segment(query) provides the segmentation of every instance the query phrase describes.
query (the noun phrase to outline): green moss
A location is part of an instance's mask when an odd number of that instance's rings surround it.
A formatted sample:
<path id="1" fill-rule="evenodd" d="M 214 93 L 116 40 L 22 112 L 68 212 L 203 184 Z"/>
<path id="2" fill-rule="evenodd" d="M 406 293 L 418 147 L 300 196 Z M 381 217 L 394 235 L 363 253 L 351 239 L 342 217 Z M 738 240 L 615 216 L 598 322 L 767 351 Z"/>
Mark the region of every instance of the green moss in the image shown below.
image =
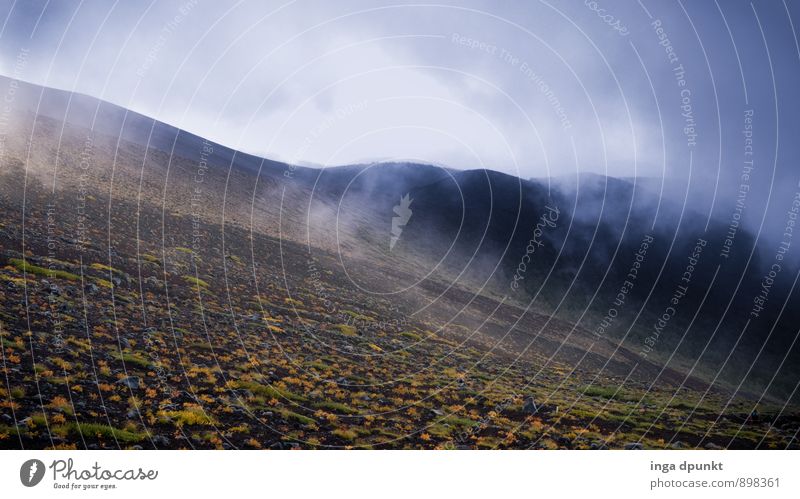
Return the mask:
<path id="1" fill-rule="evenodd" d="M 440 424 L 435 424 L 431 426 L 425 431 L 431 435 L 435 437 L 444 438 L 450 437 L 453 428 Z"/>
<path id="2" fill-rule="evenodd" d="M 243 261 L 238 256 L 232 255 L 228 255 L 227 258 L 240 265 L 243 265 Z"/>
<path id="3" fill-rule="evenodd" d="M 0 442 L 4 439 L 3 437 L 7 438 L 13 435 L 25 435 L 27 432 L 27 428 L 24 426 L 15 426 L 0 424 Z"/>
<path id="4" fill-rule="evenodd" d="M 91 269 L 114 273 L 115 273 L 119 275 L 125 274 L 121 271 L 117 269 L 107 265 L 100 263 L 92 263 L 90 266 Z"/>
<path id="5" fill-rule="evenodd" d="M 206 351 L 212 351 L 213 347 L 206 341 L 198 341 L 196 342 L 192 342 L 186 345 L 187 347 L 188 348 Z"/>
<path id="6" fill-rule="evenodd" d="M 325 400 L 314 404 L 314 408 L 321 409 L 331 411 L 338 414 L 353 414 L 358 412 L 349 406 L 338 402 Z"/>
<path id="7" fill-rule="evenodd" d="M 344 313 L 357 320 L 364 321 L 366 322 L 373 321 L 373 318 L 362 314 L 357 313 L 353 311 L 348 310 L 344 310 Z"/>
<path id="8" fill-rule="evenodd" d="M 35 427 L 42 427 L 46 426 L 47 422 L 47 420 L 44 414 L 38 413 L 30 416 L 30 420 L 31 424 Z"/>
<path id="9" fill-rule="evenodd" d="M 121 361 L 126 364 L 132 364 L 141 367 L 146 368 L 150 368 L 154 365 L 149 360 L 142 356 L 137 354 L 126 352 L 119 354 L 118 352 L 114 354 L 114 358 Z"/>
<path id="10" fill-rule="evenodd" d="M 326 370 L 329 368 L 328 365 L 320 361 L 312 361 L 314 362 L 310 362 L 306 363 L 306 366 L 310 368 L 314 368 L 320 370 Z"/>
<path id="11" fill-rule="evenodd" d="M 0 344 L 4 348 L 9 348 L 20 351 L 24 351 L 25 347 L 24 343 L 20 340 L 13 342 L 4 338 L 0 338 Z"/>
<path id="12" fill-rule="evenodd" d="M 351 429 L 339 428 L 333 430 L 332 434 L 344 440 L 351 441 L 355 440 L 358 436 L 357 432 Z"/>
<path id="13" fill-rule="evenodd" d="M 184 279 L 189 283 L 195 286 L 202 288 L 208 288 L 209 284 L 205 281 L 201 279 L 197 278 L 193 276 L 184 276 Z"/>
<path id="14" fill-rule="evenodd" d="M 30 264 L 20 259 L 13 258 L 8 261 L 9 263 L 20 271 L 31 274 L 46 277 L 52 277 L 75 281 L 80 280 L 80 276 L 69 272 L 41 267 Z"/>
<path id="15" fill-rule="evenodd" d="M 233 388 L 250 390 L 254 395 L 260 395 L 267 398 L 282 399 L 286 399 L 298 402 L 303 402 L 309 400 L 305 396 L 291 392 L 292 391 L 278 389 L 277 387 L 270 385 L 263 385 L 255 382 L 243 381 L 233 381 L 228 384 Z"/>
<path id="16" fill-rule="evenodd" d="M 178 426 L 191 425 L 212 425 L 217 424 L 215 419 L 200 408 L 188 408 L 188 409 L 169 411 L 159 411 L 159 416 L 174 423 Z"/>
<path id="17" fill-rule="evenodd" d="M 304 304 L 302 302 L 296 299 L 290 298 L 285 298 L 284 301 L 287 304 L 291 305 L 295 307 L 300 307 Z"/>
<path id="18" fill-rule="evenodd" d="M 420 335 L 410 332 L 405 331 L 400 333 L 401 336 L 408 338 L 416 342 L 422 341 L 423 339 Z"/>
<path id="19" fill-rule="evenodd" d="M 157 265 L 161 265 L 161 262 L 156 256 L 148 254 L 141 254 L 141 259 L 146 262 L 152 263 Z"/>
<path id="20" fill-rule="evenodd" d="M 316 426 L 316 421 L 313 419 L 294 412 L 289 410 L 284 409 L 280 409 L 278 412 L 287 420 L 297 422 L 303 424 L 307 426 Z"/>
<path id="21" fill-rule="evenodd" d="M 82 435 L 85 437 L 94 437 L 106 439 L 115 439 L 120 442 L 128 444 L 133 443 L 140 442 L 146 439 L 147 435 L 145 432 L 138 432 L 115 428 L 107 425 L 92 423 L 76 423 L 72 422 L 64 425 L 52 428 L 54 433 L 61 436 L 73 435 L 75 436 Z"/>
<path id="22" fill-rule="evenodd" d="M 105 288 L 111 289 L 113 286 L 111 282 L 107 280 L 100 278 L 93 278 L 93 281 L 98 285 Z"/>
<path id="23" fill-rule="evenodd" d="M 456 416 L 455 415 L 451 415 L 444 418 L 443 422 L 452 425 L 463 427 L 471 427 L 477 425 L 478 423 L 470 419 Z"/>
<path id="24" fill-rule="evenodd" d="M 495 449 L 502 443 L 501 439 L 494 437 L 483 437 L 478 440 L 477 445 L 478 449 Z"/>
<path id="25" fill-rule="evenodd" d="M 344 324 L 340 324 L 335 326 L 339 331 L 342 335 L 346 336 L 351 337 L 357 336 L 357 331 L 355 327 L 348 325 Z"/>

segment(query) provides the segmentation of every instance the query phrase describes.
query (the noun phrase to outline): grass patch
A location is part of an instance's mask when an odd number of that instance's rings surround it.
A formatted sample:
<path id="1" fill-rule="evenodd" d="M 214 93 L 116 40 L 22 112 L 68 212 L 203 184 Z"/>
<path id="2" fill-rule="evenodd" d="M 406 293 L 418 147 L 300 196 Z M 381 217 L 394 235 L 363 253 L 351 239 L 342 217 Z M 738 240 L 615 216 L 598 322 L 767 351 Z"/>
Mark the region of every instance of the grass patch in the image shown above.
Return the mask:
<path id="1" fill-rule="evenodd" d="M 144 261 L 155 264 L 160 266 L 161 262 L 156 256 L 148 254 L 141 254 L 141 259 Z"/>
<path id="2" fill-rule="evenodd" d="M 305 396 L 291 392 L 291 391 L 279 389 L 277 387 L 269 385 L 263 385 L 255 382 L 243 381 L 232 381 L 228 383 L 231 388 L 248 390 L 255 395 L 259 395 L 267 398 L 282 399 L 286 399 L 297 402 L 303 402 L 309 400 Z"/>
<path id="3" fill-rule="evenodd" d="M 405 331 L 400 333 L 400 335 L 404 337 L 412 340 L 416 342 L 419 342 L 423 340 L 423 339 L 420 335 L 410 332 Z"/>
<path id="4" fill-rule="evenodd" d="M 620 391 L 613 387 L 590 386 L 583 390 L 584 395 L 592 397 L 599 397 L 609 399 L 626 400 L 624 392 Z"/>
<path id="5" fill-rule="evenodd" d="M 453 428 L 440 424 L 434 424 L 427 429 L 427 433 L 433 436 L 440 438 L 446 438 L 450 437 Z"/>
<path id="6" fill-rule="evenodd" d="M 358 412 L 348 405 L 333 401 L 329 401 L 325 400 L 314 404 L 314 408 L 321 409 L 331 411 L 341 414 L 354 414 Z"/>
<path id="7" fill-rule="evenodd" d="M 123 352 L 122 354 L 114 353 L 114 358 L 121 361 L 126 364 L 132 364 L 144 368 L 150 368 L 154 366 L 149 360 L 142 356 L 134 353 Z"/>
<path id="8" fill-rule="evenodd" d="M 107 280 L 100 278 L 92 278 L 95 283 L 101 287 L 109 289 L 111 289 L 113 286 L 111 282 Z"/>
<path id="9" fill-rule="evenodd" d="M 460 427 L 472 427 L 477 425 L 478 423 L 470 419 L 456 416 L 455 415 L 451 415 L 444 418 L 442 422 L 452 425 Z"/>
<path id="10" fill-rule="evenodd" d="M 335 326 L 341 334 L 348 337 L 352 337 L 357 336 L 357 331 L 355 327 L 348 325 L 344 324 L 340 324 Z"/>
<path id="11" fill-rule="evenodd" d="M 147 436 L 145 432 L 139 432 L 115 428 L 107 425 L 92 423 L 76 423 L 72 422 L 64 425 L 52 428 L 54 433 L 63 437 L 70 435 L 94 436 L 98 438 L 109 439 L 115 439 L 120 442 L 128 444 L 139 442 L 145 440 Z"/>
<path id="12" fill-rule="evenodd" d="M 74 281 L 80 280 L 80 276 L 66 271 L 50 269 L 33 265 L 26 262 L 20 259 L 13 258 L 9 260 L 10 264 L 18 270 L 22 272 L 45 277 L 54 277 Z"/>
<path id="13" fill-rule="evenodd" d="M 74 415 L 73 409 L 71 403 L 65 398 L 61 396 L 55 396 L 51 402 L 48 406 L 50 408 L 64 413 L 71 416 Z"/>
<path id="14" fill-rule="evenodd" d="M 43 413 L 37 413 L 30 416 L 30 425 L 34 427 L 45 427 L 47 424 L 47 420 Z"/>
<path id="15" fill-rule="evenodd" d="M 370 322 L 374 320 L 373 318 L 362 314 L 357 313 L 353 311 L 347 310 L 342 311 L 354 319 L 366 322 Z"/>
<path id="16" fill-rule="evenodd" d="M 286 420 L 297 422 L 303 424 L 307 426 L 316 426 L 316 421 L 313 419 L 294 412 L 286 409 L 281 409 L 278 411 Z"/>
<path id="17" fill-rule="evenodd" d="M 174 423 L 180 427 L 186 425 L 211 425 L 216 424 L 215 419 L 209 415 L 199 407 L 190 407 L 182 410 L 164 411 L 159 411 L 158 414 L 162 419 L 166 419 Z"/>
<path id="18" fill-rule="evenodd" d="M 24 426 L 14 426 L 10 425 L 0 424 L 0 441 L 8 438 L 12 435 L 16 435 L 18 434 L 23 435 L 27 434 L 27 428 Z"/>
<path id="19" fill-rule="evenodd" d="M 340 428 L 338 428 L 334 430 L 333 429 L 332 434 L 344 440 L 351 441 L 355 440 L 358 436 L 358 434 L 355 430 Z"/>
<path id="20" fill-rule="evenodd" d="M 113 273 L 120 275 L 125 275 L 122 271 L 107 265 L 100 263 L 92 263 L 90 266 L 91 269 L 102 271 Z"/>
<path id="21" fill-rule="evenodd" d="M 25 279 L 11 276 L 1 276 L 4 281 L 13 283 L 14 285 L 22 287 L 25 286 Z"/>
<path id="22" fill-rule="evenodd" d="M 205 281 L 201 279 L 197 278 L 193 276 L 184 276 L 184 279 L 189 283 L 197 287 L 204 288 L 208 288 L 209 284 Z"/>
<path id="23" fill-rule="evenodd" d="M 0 344 L 4 348 L 10 348 L 15 350 L 24 351 L 25 347 L 24 343 L 19 339 L 13 342 L 4 338 L 0 337 Z"/>
<path id="24" fill-rule="evenodd" d="M 671 403 L 668 408 L 682 410 L 694 410 L 697 408 L 696 404 L 690 402 L 682 401 Z"/>
<path id="25" fill-rule="evenodd" d="M 329 369 L 328 365 L 320 361 L 312 361 L 314 362 L 310 362 L 306 363 L 306 366 L 310 368 L 314 368 L 318 370 L 324 371 Z"/>

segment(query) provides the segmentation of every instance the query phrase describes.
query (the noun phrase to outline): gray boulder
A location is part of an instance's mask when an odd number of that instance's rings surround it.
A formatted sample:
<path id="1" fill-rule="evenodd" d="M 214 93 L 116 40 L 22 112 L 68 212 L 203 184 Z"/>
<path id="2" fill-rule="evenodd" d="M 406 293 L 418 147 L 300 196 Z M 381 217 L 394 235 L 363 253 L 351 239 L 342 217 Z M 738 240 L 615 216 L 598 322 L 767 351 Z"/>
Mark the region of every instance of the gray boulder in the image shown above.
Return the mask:
<path id="1" fill-rule="evenodd" d="M 140 381 L 139 377 L 135 376 L 129 376 L 121 379 L 116 383 L 121 384 L 133 390 L 138 390 L 140 387 Z"/>

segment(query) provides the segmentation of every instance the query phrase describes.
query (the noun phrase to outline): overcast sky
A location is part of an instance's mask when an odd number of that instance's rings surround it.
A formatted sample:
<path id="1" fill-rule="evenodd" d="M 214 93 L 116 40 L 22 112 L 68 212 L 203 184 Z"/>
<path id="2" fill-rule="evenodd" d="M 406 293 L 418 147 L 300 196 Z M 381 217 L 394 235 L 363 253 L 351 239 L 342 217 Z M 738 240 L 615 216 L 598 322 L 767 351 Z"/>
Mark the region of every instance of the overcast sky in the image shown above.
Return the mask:
<path id="1" fill-rule="evenodd" d="M 688 178 L 692 154 L 692 175 L 698 178 L 735 177 L 742 165 L 744 110 L 755 109 L 754 131 L 766 183 L 774 164 L 779 177 L 797 173 L 800 59 L 790 18 L 800 26 L 799 2 L 691 1 L 458 1 L 423 6 L 394 1 L 217 2 L 208 0 L 164 1 L 0 1 L 0 73 L 10 75 L 19 50 L 30 51 L 22 78 L 35 83 L 90 94 L 241 150 L 276 159 L 330 165 L 385 159 L 412 159 L 460 168 L 489 168 L 527 177 L 590 171 L 618 176 L 649 175 Z"/>

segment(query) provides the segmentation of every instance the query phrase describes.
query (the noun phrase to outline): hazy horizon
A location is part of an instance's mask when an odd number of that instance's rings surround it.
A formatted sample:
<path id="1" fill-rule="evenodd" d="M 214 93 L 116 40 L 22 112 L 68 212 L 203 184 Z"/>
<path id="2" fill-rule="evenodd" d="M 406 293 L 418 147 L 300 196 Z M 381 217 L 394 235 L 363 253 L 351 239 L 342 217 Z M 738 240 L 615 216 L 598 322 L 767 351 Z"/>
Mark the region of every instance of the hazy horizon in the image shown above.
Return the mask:
<path id="1" fill-rule="evenodd" d="M 717 177 L 719 165 L 737 161 L 726 152 L 740 150 L 741 114 L 744 107 L 759 109 L 758 131 L 762 137 L 786 137 L 782 147 L 793 150 L 797 120 L 777 111 L 769 75 L 787 70 L 797 76 L 794 51 L 793 34 L 785 16 L 791 6 L 776 3 L 706 2 L 670 8 L 650 2 L 583 2 L 571 4 L 497 5 L 481 1 L 427 6 L 351 1 L 333 5 L 305 2 L 238 4 L 231 8 L 191 0 L 150 5 L 63 2 L 43 10 L 45 2 L 28 2 L 0 14 L 4 20 L 0 33 L 0 73 L 12 76 L 15 59 L 23 49 L 29 52 L 20 79 L 40 85 L 74 91 L 102 99 L 241 151 L 294 163 L 351 164 L 386 158 L 414 158 L 459 169 L 488 168 L 525 178 L 585 170 L 615 176 Z M 696 130 L 695 145 L 689 145 L 674 68 L 682 64 Z M 797 107 L 797 100 L 780 90 L 794 78 L 775 77 L 783 106 Z M 677 59 L 670 61 L 654 25 L 658 20 Z M 765 45 L 735 43 L 737 39 L 762 40 L 762 28 Z M 694 162 L 709 165 L 690 172 L 688 153 Z M 597 5 L 610 18 L 597 16 Z"/>
<path id="2" fill-rule="evenodd" d="M 552 176 L 537 176 L 523 177 L 502 171 L 489 165 L 483 168 L 460 168 L 456 165 L 436 163 L 414 158 L 386 158 L 366 158 L 361 161 L 352 163 L 340 163 L 327 165 L 299 159 L 294 163 L 287 163 L 292 165 L 317 169 L 371 165 L 372 164 L 382 164 L 403 163 L 444 168 L 462 171 L 479 170 L 486 170 L 509 174 L 524 180 L 540 180 L 564 178 L 570 179 L 575 178 L 575 174 L 605 176 L 621 180 L 645 179 L 652 179 L 670 181 L 678 181 L 680 177 L 659 177 L 657 173 L 635 176 L 615 176 L 588 170 L 568 173 L 552 172 Z M 0 78 L 15 79 L 20 82 L 49 89 L 82 95 L 111 104 L 179 129 L 184 132 L 192 134 L 205 139 L 209 138 L 190 130 L 179 127 L 173 123 L 162 121 L 133 109 L 123 107 L 118 104 L 87 94 L 79 92 L 73 92 L 67 89 L 55 87 L 47 87 L 34 82 L 16 78 L 12 75 L 6 74 L 0 74 Z M 268 160 L 284 162 L 281 158 L 261 154 L 243 149 L 236 149 L 230 144 L 212 141 L 216 144 L 235 150 L 239 153 L 242 153 Z"/>

